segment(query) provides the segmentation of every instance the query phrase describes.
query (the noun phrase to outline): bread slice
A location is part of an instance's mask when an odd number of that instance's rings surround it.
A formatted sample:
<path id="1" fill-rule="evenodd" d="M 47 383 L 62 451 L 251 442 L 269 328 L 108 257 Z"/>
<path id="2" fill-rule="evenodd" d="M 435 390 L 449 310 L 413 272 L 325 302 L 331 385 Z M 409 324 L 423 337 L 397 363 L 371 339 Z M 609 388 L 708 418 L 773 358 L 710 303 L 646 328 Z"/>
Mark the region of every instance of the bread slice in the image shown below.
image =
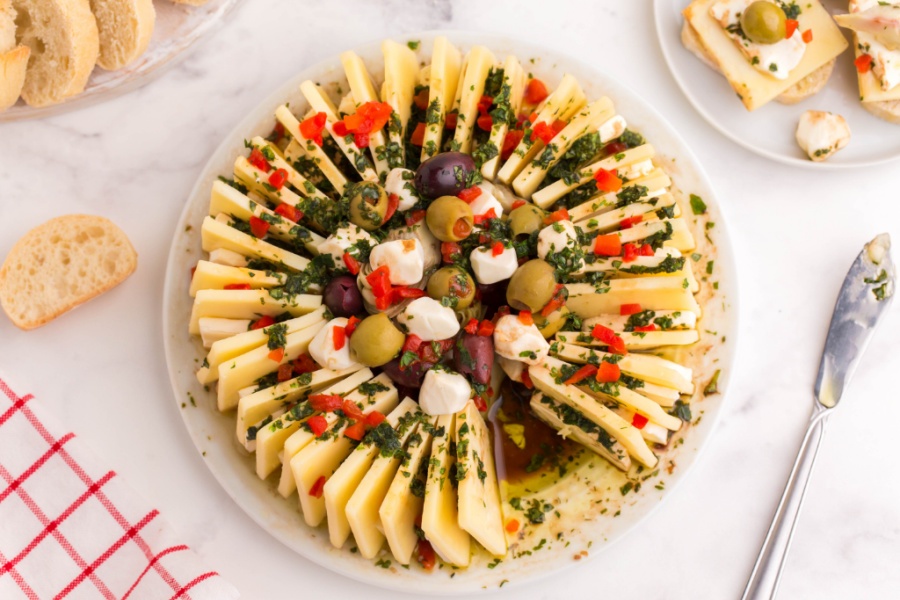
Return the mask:
<path id="1" fill-rule="evenodd" d="M 38 327 L 119 284 L 135 270 L 137 263 L 137 254 L 125 234 L 109 220 L 102 217 L 86 215 L 69 215 L 53 219 L 31 230 L 15 244 L 0 269 L 0 305 L 16 326 L 26 330 Z"/>
<path id="2" fill-rule="evenodd" d="M 885 101 L 867 102 L 862 102 L 862 107 L 875 116 L 891 123 L 900 125 L 900 100 L 883 100 Z"/>
<path id="3" fill-rule="evenodd" d="M 774 99 L 780 103 L 789 105 L 798 103 L 814 95 L 823 89 L 832 74 L 837 59 L 832 59 L 787 89 Z M 722 72 L 715 58 L 705 47 L 694 29 L 686 19 L 681 30 L 681 40 L 683 45 L 709 67 L 718 72 Z"/>
<path id="4" fill-rule="evenodd" d="M 199 6 L 204 4 L 209 0 L 170 0 L 174 3 L 194 6 Z"/>
<path id="5" fill-rule="evenodd" d="M 99 55 L 99 41 L 96 21 L 90 10 L 89 0 L 13 0 L 13 6 L 16 10 L 17 40 L 32 49 L 21 97 L 31 106 L 44 106 L 61 102 L 83 90 Z"/>
<path id="6" fill-rule="evenodd" d="M 12 6 L 11 0 L 0 0 L 0 112 L 14 105 L 19 98 L 24 81 L 30 50 L 27 46 L 16 46 L 15 27 L 16 12 Z"/>
<path id="7" fill-rule="evenodd" d="M 96 19 L 99 34 L 100 50 L 97 65 L 106 70 L 117 70 L 137 59 L 146 49 L 150 41 L 154 27 L 156 15 L 152 0 L 90 0 L 91 9 Z"/>

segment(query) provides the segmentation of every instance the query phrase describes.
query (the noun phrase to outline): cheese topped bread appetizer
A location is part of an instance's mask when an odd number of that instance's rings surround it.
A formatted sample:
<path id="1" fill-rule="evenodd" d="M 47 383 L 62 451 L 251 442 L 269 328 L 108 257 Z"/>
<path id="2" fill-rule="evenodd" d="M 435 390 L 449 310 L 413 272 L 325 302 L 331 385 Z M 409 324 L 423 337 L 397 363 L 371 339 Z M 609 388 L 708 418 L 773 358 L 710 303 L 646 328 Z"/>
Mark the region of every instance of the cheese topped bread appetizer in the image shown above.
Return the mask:
<path id="1" fill-rule="evenodd" d="M 802 3 L 771 0 L 695 0 L 683 11 L 685 22 L 682 38 L 688 48 L 704 57 L 705 61 L 721 71 L 748 110 L 754 110 L 774 99 L 779 99 L 791 103 L 804 99 L 822 88 L 830 75 L 834 58 L 847 47 L 847 43 L 827 12 L 817 0 Z"/>

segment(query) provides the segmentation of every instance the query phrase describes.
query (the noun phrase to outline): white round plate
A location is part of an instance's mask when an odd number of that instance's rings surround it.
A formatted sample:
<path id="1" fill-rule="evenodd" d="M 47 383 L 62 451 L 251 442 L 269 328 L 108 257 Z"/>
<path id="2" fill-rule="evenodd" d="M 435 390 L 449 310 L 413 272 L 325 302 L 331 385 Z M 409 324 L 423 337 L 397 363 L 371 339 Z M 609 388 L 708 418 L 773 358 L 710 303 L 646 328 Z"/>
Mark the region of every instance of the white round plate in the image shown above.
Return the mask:
<path id="1" fill-rule="evenodd" d="M 578 563 L 573 557 L 595 556 L 644 519 L 685 475 L 712 430 L 721 408 L 733 361 L 737 330 L 737 293 L 734 260 L 721 209 L 697 159 L 669 124 L 647 103 L 616 80 L 590 66 L 527 43 L 497 35 L 453 32 L 442 32 L 463 51 L 482 43 L 501 58 L 512 52 L 524 62 L 534 58 L 528 69 L 553 86 L 566 71 L 579 79 L 589 99 L 607 94 L 620 108 L 632 128 L 648 136 L 679 189 L 702 196 L 710 212 L 699 219 L 686 214 L 704 257 L 694 265 L 698 278 L 705 277 L 706 260 L 715 260 L 714 274 L 703 285 L 705 295 L 703 329 L 709 331 L 695 348 L 698 357 L 695 372 L 699 386 L 692 403 L 695 423 L 677 434 L 684 438 L 659 461 L 662 468 L 674 463 L 673 473 L 662 470 L 663 490 L 655 488 L 656 479 L 623 497 L 620 491 L 625 477 L 597 457 L 589 478 L 594 492 L 579 484 L 549 490 L 562 518 L 548 518 L 547 528 L 566 526 L 566 544 L 555 542 L 555 530 L 545 537 L 551 540 L 541 551 L 515 559 L 508 558 L 492 569 L 485 568 L 491 558 L 477 554 L 468 570 L 439 569 L 430 574 L 415 565 L 406 570 L 395 563 L 385 569 L 349 551 L 350 542 L 342 550 L 331 547 L 325 526 L 315 529 L 305 526 L 294 499 L 282 499 L 272 483 L 258 480 L 251 459 L 234 438 L 234 416 L 217 412 L 214 390 L 204 390 L 193 375 L 206 355 L 199 342 L 186 331 L 192 303 L 188 294 L 190 269 L 202 255 L 198 230 L 208 210 L 210 186 L 219 174 L 230 174 L 235 157 L 244 152 L 243 139 L 270 133 L 274 125 L 273 110 L 286 101 L 296 112 L 306 105 L 298 89 L 302 81 L 338 82 L 347 90 L 338 57 L 305 69 L 270 95 L 225 138 L 201 173 L 177 225 L 168 262 L 163 305 L 164 342 L 172 386 L 188 430 L 204 460 L 225 490 L 260 526 L 303 557 L 346 576 L 383 587 L 422 594 L 466 593 L 496 588 L 502 584 L 518 585 Z M 379 42 L 356 49 L 377 80 L 384 74 Z M 436 31 L 408 36 L 400 41 L 420 40 L 419 57 L 429 56 Z M 720 394 L 704 397 L 700 390 L 716 369 L 721 369 Z M 594 503 L 594 494 L 604 495 L 603 509 Z M 708 243 L 706 233 L 716 242 L 717 250 Z"/>
<path id="2" fill-rule="evenodd" d="M 673 76 L 685 95 L 702 117 L 723 134 L 738 144 L 760 155 L 789 165 L 819 169 L 836 169 L 869 166 L 900 159 L 900 127 L 877 118 L 866 111 L 860 104 L 853 52 L 849 49 L 839 56 L 831 78 L 823 90 L 801 103 L 789 106 L 773 101 L 751 113 L 746 110 L 725 78 L 704 64 L 681 44 L 680 34 L 683 23 L 682 11 L 691 0 L 655 0 L 654 7 L 657 32 L 665 59 Z M 829 111 L 844 116 L 853 132 L 849 145 L 824 162 L 812 162 L 795 142 L 795 131 L 801 114 L 808 109 Z M 833 14 L 847 11 L 847 1 L 824 0 L 823 4 Z"/>
<path id="3" fill-rule="evenodd" d="M 185 51 L 212 32 L 238 4 L 240 0 L 212 0 L 201 6 L 178 4 L 166 0 L 162 2 L 154 2 L 156 21 L 152 38 L 147 50 L 136 61 L 117 71 L 105 71 L 96 66 L 84 91 L 62 103 L 44 107 L 30 107 L 21 100 L 5 112 L 0 112 L 0 122 L 15 121 L 47 117 L 86 107 L 115 97 L 145 85 L 186 56 Z"/>

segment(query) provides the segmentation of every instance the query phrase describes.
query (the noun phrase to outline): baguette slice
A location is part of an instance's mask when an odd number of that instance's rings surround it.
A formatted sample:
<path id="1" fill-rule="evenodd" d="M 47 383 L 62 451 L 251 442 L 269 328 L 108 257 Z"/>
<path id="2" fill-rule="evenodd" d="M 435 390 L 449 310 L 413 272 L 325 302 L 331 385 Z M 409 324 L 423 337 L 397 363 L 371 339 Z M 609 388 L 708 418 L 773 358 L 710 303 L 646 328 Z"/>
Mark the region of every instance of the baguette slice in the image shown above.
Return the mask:
<path id="1" fill-rule="evenodd" d="M 119 284 L 135 270 L 138 256 L 125 234 L 110 221 L 102 217 L 86 215 L 68 215 L 53 219 L 31 230 L 15 244 L 0 269 L 0 305 L 15 325 L 23 329 L 34 329 Z"/>
<path id="2" fill-rule="evenodd" d="M 16 12 L 12 6 L 11 0 L 0 0 L 0 112 L 14 105 L 19 98 L 24 81 L 30 50 L 27 46 L 16 45 L 15 26 Z"/>
<path id="3" fill-rule="evenodd" d="M 45 106 L 61 102 L 83 90 L 99 55 L 99 39 L 96 21 L 90 9 L 89 0 L 13 0 L 13 6 L 18 13 L 17 19 L 18 29 L 16 33 L 17 40 L 32 50 L 21 96 L 31 106 Z"/>
<path id="4" fill-rule="evenodd" d="M 91 9 L 96 19 L 99 34 L 100 50 L 97 65 L 106 70 L 117 70 L 137 59 L 147 48 L 153 32 L 156 14 L 151 0 L 90 0 Z"/>

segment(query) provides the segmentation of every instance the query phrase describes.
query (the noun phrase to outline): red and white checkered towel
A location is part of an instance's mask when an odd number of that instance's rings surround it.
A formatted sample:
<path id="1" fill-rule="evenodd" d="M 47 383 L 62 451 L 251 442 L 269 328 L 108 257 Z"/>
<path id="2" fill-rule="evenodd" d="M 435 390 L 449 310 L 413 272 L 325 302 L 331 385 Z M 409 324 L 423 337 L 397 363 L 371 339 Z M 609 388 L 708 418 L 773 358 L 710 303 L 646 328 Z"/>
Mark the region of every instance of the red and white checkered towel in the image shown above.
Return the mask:
<path id="1" fill-rule="evenodd" d="M 178 543 L 170 526 L 112 471 L 103 467 L 96 458 L 72 433 L 67 433 L 30 394 L 19 398 L 0 378 L 0 600 L 26 599 L 37 600 L 88 598 L 150 600 L 175 598 L 222 600 L 238 598 L 238 591 L 215 572 L 204 568 L 197 556 L 187 546 Z"/>

